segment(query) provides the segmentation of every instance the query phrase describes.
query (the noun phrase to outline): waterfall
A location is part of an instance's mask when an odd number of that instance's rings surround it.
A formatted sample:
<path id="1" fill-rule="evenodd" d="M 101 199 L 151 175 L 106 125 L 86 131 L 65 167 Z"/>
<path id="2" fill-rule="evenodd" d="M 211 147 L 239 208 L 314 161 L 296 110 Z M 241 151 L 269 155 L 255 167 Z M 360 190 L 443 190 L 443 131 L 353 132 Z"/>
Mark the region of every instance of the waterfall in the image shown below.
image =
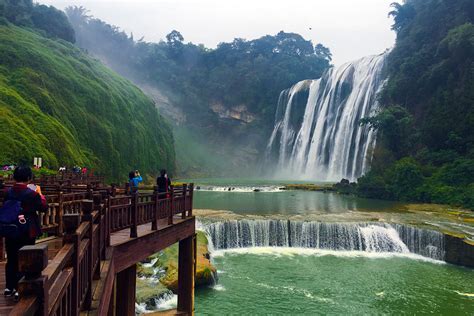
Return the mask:
<path id="1" fill-rule="evenodd" d="M 362 251 L 376 253 L 413 253 L 437 260 L 444 260 L 444 235 L 438 232 L 404 225 L 381 223 L 331 223 L 277 220 L 229 220 L 231 221 L 215 222 L 202 226 L 210 238 L 210 243 L 214 250 L 257 247 L 285 247 L 308 248 L 331 250 Z"/>
<path id="2" fill-rule="evenodd" d="M 285 90 L 280 94 L 275 119 L 274 129 L 267 146 L 266 154 L 267 162 L 272 162 L 272 169 L 276 167 L 277 172 L 271 172 L 278 177 L 333 181 L 338 181 L 344 178 L 354 180 L 361 176 L 367 169 L 375 143 L 374 131 L 365 126 L 360 126 L 359 122 L 363 117 L 368 117 L 376 111 L 378 107 L 376 97 L 384 83 L 383 70 L 387 53 L 368 57 L 328 70 L 319 80 L 307 80 L 299 82 L 289 89 Z"/>

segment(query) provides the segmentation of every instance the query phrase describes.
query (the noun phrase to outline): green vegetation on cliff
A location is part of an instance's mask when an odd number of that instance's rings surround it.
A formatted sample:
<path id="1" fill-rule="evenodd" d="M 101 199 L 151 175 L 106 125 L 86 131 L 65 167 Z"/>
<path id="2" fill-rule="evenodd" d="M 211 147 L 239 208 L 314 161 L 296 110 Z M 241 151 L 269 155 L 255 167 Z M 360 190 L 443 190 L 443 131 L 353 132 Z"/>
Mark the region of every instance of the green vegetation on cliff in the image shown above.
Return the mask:
<path id="1" fill-rule="evenodd" d="M 0 0 L 0 16 L 12 23 L 19 26 L 33 28 L 40 32 L 43 35 L 50 37 L 57 37 L 73 43 L 75 42 L 75 35 L 74 30 L 70 24 L 64 12 L 57 9 L 52 6 L 48 6 L 35 3 L 31 0 Z"/>
<path id="2" fill-rule="evenodd" d="M 155 173 L 161 166 L 173 170 L 175 157 L 171 129 L 159 114 L 151 100 L 132 84 L 109 70 L 98 61 L 89 57 L 69 42 L 60 39 L 43 37 L 43 33 L 29 27 L 20 27 L 10 23 L 0 17 L 0 148 L 0 163 L 31 161 L 32 156 L 42 156 L 44 166 L 55 168 L 61 165 L 84 165 L 95 169 L 112 178 L 124 177 L 129 170 L 138 168 L 146 172 Z"/>
<path id="3" fill-rule="evenodd" d="M 273 125 L 275 109 L 281 91 L 304 79 L 317 78 L 330 66 L 331 56 L 330 50 L 320 44 L 315 45 L 298 34 L 282 32 L 272 36 L 268 35 L 257 39 L 249 40 L 238 38 L 229 43 L 221 43 L 214 49 L 186 42 L 178 31 L 171 31 L 163 42 L 153 43 L 135 39 L 118 28 L 90 16 L 84 7 L 71 7 L 65 10 L 76 32 L 77 45 L 104 61 L 119 73 L 139 84 L 158 91 L 172 115 L 178 135 L 189 134 L 194 135 L 185 142 L 177 142 L 177 150 L 180 154 L 178 164 L 180 176 L 213 175 L 241 176 L 243 171 L 250 175 L 254 172 L 252 167 L 258 163 L 259 154 L 263 151 Z M 208 149 L 204 155 L 202 147 Z"/>
<path id="4" fill-rule="evenodd" d="M 379 141 L 370 172 L 359 180 L 358 191 L 361 195 L 371 197 L 462 205 L 474 209 L 474 26 L 474 0 L 408 0 L 402 5 L 394 5 L 395 23 L 393 27 L 397 32 L 396 45 L 388 58 L 388 71 L 389 79 L 380 99 L 385 108 L 375 116 L 363 121 L 379 131 Z"/>

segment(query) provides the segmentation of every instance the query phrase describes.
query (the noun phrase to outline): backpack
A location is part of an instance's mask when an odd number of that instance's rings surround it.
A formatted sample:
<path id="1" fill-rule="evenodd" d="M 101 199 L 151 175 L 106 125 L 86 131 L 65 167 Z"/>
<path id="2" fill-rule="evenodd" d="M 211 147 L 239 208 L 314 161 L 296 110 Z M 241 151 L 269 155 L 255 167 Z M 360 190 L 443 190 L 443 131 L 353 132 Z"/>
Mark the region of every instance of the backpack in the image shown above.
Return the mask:
<path id="1" fill-rule="evenodd" d="M 17 197 L 13 197 L 12 189 L 7 193 L 14 199 L 10 199 L 4 202 L 3 206 L 0 209 L 0 237 L 13 238 L 17 238 L 23 234 L 28 230 L 28 226 L 25 217 L 22 215 L 23 211 L 21 204 L 24 197 L 29 194 L 29 190 L 27 190 L 23 193 Z"/>

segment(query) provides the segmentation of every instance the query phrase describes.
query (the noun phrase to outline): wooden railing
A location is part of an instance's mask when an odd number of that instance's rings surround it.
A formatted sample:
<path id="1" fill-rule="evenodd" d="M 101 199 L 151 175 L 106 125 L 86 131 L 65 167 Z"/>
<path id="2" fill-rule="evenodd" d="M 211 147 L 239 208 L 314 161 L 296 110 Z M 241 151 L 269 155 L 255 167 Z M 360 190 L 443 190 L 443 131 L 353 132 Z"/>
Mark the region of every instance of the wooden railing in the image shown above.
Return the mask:
<path id="1" fill-rule="evenodd" d="M 192 215 L 193 184 L 175 188 L 168 193 L 157 192 L 129 195 L 114 195 L 117 191 L 104 192 L 91 190 L 75 193 L 48 195 L 49 209 L 41 218 L 41 222 L 46 232 L 62 238 L 62 247 L 48 264 L 48 247 L 46 243 L 40 243 L 34 246 L 24 246 L 19 253 L 19 269 L 25 276 L 19 283 L 20 300 L 13 308 L 11 315 L 78 315 L 79 311 L 89 309 L 92 301 L 92 281 L 100 278 L 100 261 L 106 259 L 106 249 L 110 244 L 110 234 L 125 229 L 130 229 L 130 238 L 137 238 L 139 225 L 151 223 L 150 230 L 157 230 L 160 225 L 169 225 L 173 223 L 173 215 L 182 214 L 182 218 Z"/>

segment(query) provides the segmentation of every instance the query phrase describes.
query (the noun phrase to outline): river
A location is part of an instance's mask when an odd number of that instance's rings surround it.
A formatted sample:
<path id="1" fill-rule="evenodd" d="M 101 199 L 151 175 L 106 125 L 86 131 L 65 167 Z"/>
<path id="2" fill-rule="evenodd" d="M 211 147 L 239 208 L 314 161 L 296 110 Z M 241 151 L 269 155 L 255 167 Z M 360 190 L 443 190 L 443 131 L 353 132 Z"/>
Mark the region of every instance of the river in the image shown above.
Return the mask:
<path id="1" fill-rule="evenodd" d="M 204 227 L 230 219 L 252 222 L 255 215 L 260 224 L 254 230 L 246 228 L 250 233 L 242 233 L 246 229 L 236 228 L 240 233 L 226 232 L 225 242 L 210 250 L 213 261 L 218 270 L 218 281 L 214 286 L 196 290 L 196 314 L 218 315 L 227 314 L 333 314 L 427 314 L 474 315 L 474 270 L 444 263 L 438 253 L 432 257 L 420 250 L 415 252 L 413 244 L 423 247 L 422 240 L 413 233 L 402 235 L 400 228 L 395 229 L 394 222 L 411 221 L 427 216 L 425 222 L 437 220 L 441 226 L 447 219 L 433 219 L 432 212 L 409 214 L 399 211 L 404 207 L 401 203 L 363 199 L 331 193 L 279 190 L 286 182 L 255 180 L 221 179 L 194 180 L 199 189 L 195 191 L 194 208 L 212 210 L 199 219 Z M 292 220 L 292 225 L 299 227 L 309 219 L 314 220 L 313 225 L 324 227 L 326 221 L 334 221 L 338 223 L 335 227 L 349 227 L 362 232 L 360 246 L 344 246 L 347 240 L 323 249 L 306 248 L 301 246 L 302 241 L 290 248 L 291 242 L 281 240 L 276 237 L 261 238 L 255 234 L 271 235 L 272 228 L 261 221 L 279 223 L 274 218 L 287 218 Z M 345 223 L 387 216 L 392 224 L 379 223 L 354 225 Z M 260 238 L 260 242 L 232 243 L 239 238 Z M 224 219 L 207 215 L 222 210 L 229 211 Z M 339 238 L 344 230 L 334 230 L 333 234 Z M 321 232 L 328 240 L 332 238 L 327 232 Z M 424 240 L 431 252 L 432 242 Z M 263 232 L 261 227 L 270 227 L 268 233 Z M 373 231 L 368 238 L 365 234 L 367 230 Z M 369 239 L 376 244 L 369 247 Z M 212 239 L 217 240 L 214 232 Z"/>

